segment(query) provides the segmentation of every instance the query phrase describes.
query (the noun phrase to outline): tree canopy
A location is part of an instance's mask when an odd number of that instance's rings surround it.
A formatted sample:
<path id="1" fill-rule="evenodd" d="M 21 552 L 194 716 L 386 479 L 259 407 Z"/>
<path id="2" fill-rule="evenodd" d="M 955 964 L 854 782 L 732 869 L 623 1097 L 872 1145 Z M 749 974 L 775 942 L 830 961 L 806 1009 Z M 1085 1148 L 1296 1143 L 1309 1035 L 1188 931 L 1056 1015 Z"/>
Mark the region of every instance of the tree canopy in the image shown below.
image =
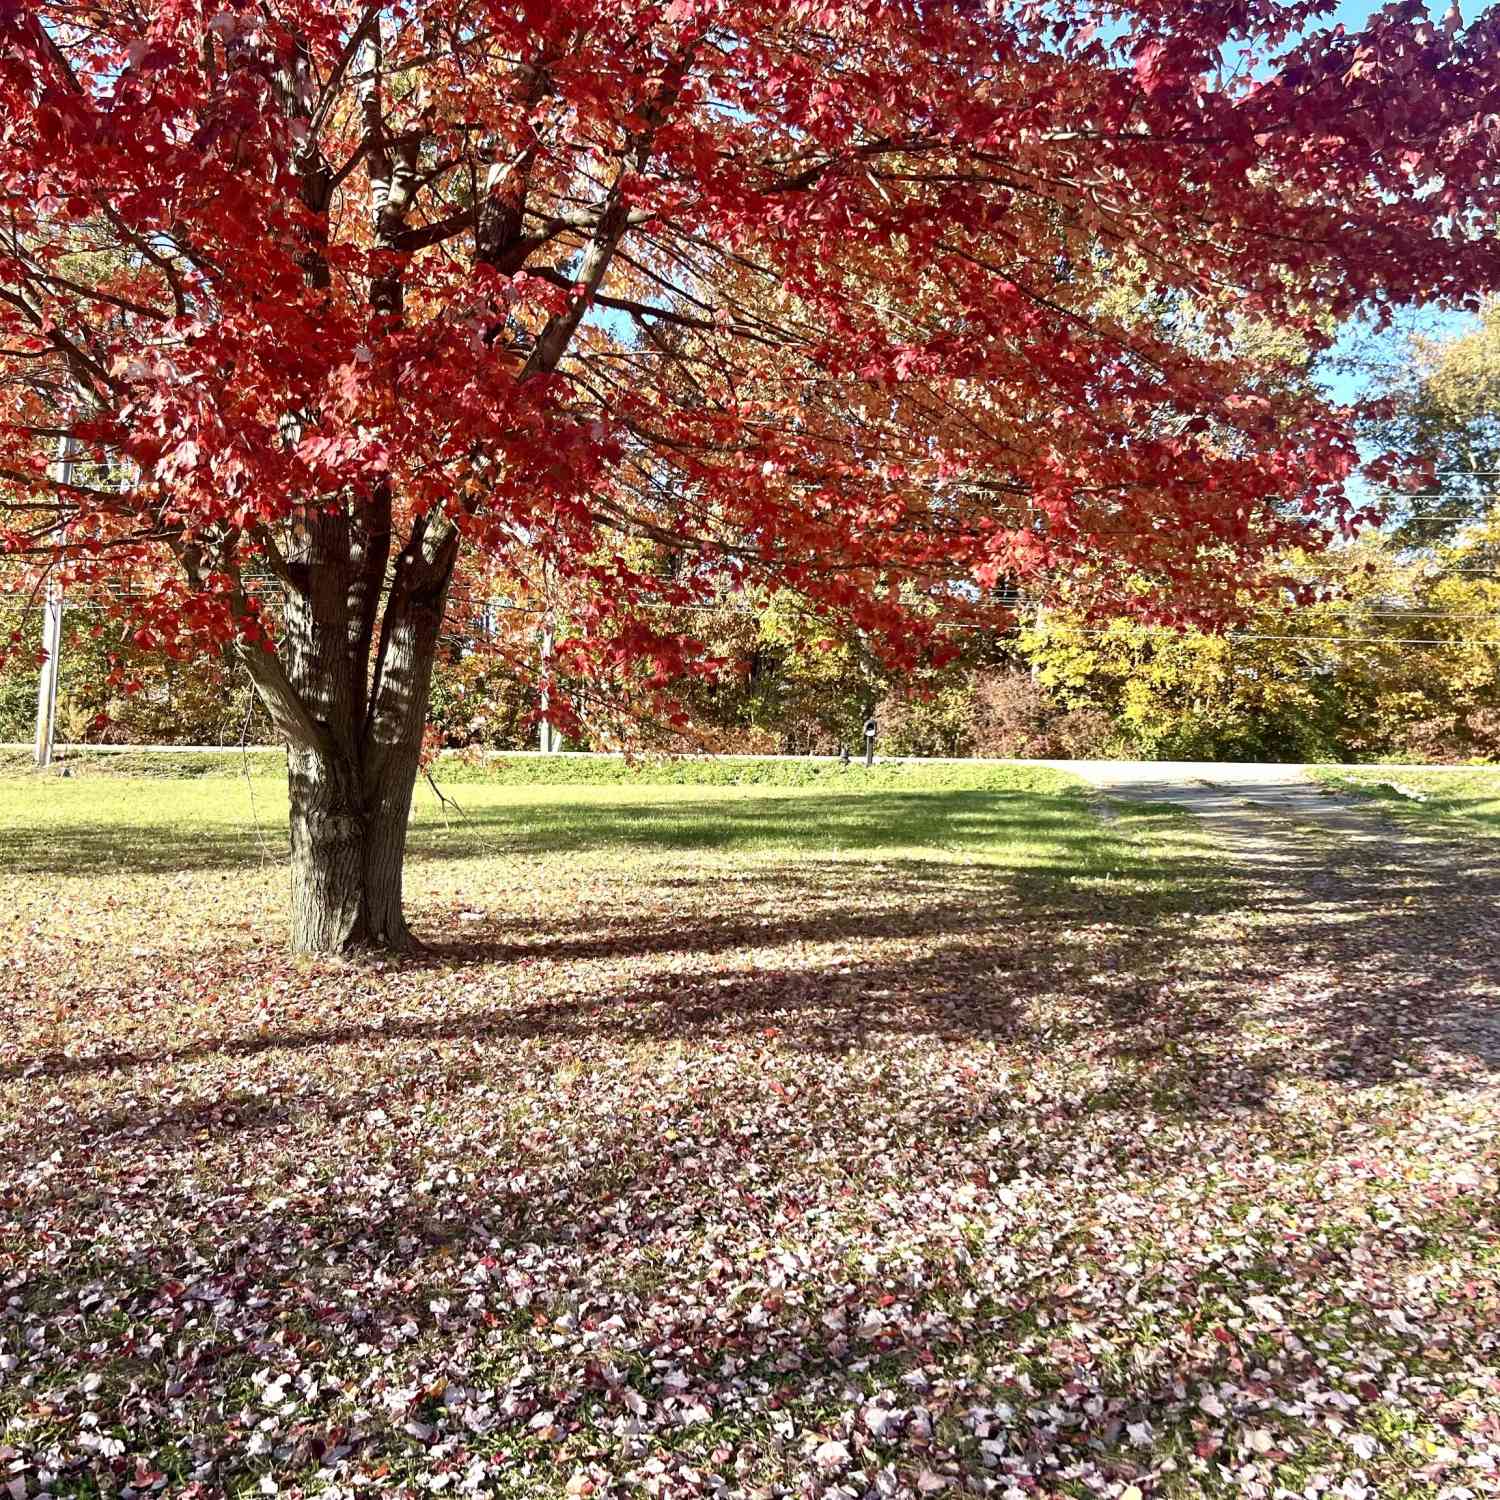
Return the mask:
<path id="1" fill-rule="evenodd" d="M 1466 525 L 1490 516 L 1500 483 L 1500 298 L 1488 300 L 1474 325 L 1448 337 L 1415 334 L 1401 352 L 1399 369 L 1385 372 L 1390 399 L 1377 409 L 1369 426 L 1371 440 L 1421 459 L 1427 471 L 1423 493 L 1397 501 L 1392 518 L 1399 523 L 1401 537 L 1416 548 L 1440 543 Z"/>

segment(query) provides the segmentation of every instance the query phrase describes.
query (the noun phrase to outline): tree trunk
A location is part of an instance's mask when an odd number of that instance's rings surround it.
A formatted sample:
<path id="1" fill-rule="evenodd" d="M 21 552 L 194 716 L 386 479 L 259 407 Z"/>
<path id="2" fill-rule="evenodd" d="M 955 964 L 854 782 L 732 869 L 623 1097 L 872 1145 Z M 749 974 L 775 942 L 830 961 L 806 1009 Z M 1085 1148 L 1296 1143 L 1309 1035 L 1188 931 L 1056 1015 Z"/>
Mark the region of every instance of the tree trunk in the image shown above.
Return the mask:
<path id="1" fill-rule="evenodd" d="M 414 946 L 402 906 L 402 871 L 413 791 L 418 772 L 433 666 L 459 539 L 451 527 L 434 540 L 420 521 L 383 591 L 387 551 L 379 517 L 357 530 L 346 516 L 323 514 L 307 521 L 300 572 L 287 568 L 286 609 L 280 655 L 254 646 L 240 653 L 288 746 L 291 853 L 292 947 L 300 953 L 340 954 L 366 949 L 402 950 Z M 378 645 L 371 639 L 379 615 Z"/>
<path id="2" fill-rule="evenodd" d="M 292 947 L 306 953 L 347 953 L 364 949 L 402 950 L 413 946 L 402 905 L 402 871 L 410 806 L 419 757 L 419 745 L 369 789 L 358 767 L 341 757 L 294 746 L 289 752 L 292 912 Z"/>
<path id="3" fill-rule="evenodd" d="M 413 790 L 420 765 L 423 731 L 447 586 L 446 568 L 436 588 L 415 592 L 395 591 L 385 610 L 368 711 L 360 722 L 331 724 L 323 746 L 291 745 L 288 752 L 292 875 L 293 949 L 310 953 L 345 953 L 361 949 L 405 949 L 414 945 L 403 914 L 402 873 Z"/>

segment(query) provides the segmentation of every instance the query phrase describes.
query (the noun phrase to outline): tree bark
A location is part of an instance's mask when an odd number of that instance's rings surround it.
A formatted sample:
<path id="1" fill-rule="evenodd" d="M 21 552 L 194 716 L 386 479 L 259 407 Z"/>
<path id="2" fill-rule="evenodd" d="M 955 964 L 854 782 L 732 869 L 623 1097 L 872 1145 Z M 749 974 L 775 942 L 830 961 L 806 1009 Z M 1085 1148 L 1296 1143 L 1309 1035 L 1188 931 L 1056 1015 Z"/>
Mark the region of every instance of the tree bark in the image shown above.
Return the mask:
<path id="1" fill-rule="evenodd" d="M 418 773 L 433 669 L 458 543 L 457 532 L 444 524 L 434 533 L 420 520 L 383 589 L 390 529 L 388 511 L 377 505 L 358 518 L 337 512 L 309 515 L 301 537 L 301 554 L 286 571 L 286 607 L 280 654 L 250 646 L 240 652 L 288 747 L 291 853 L 292 947 L 302 953 L 338 954 L 367 949 L 402 950 L 415 945 L 404 917 L 402 871 L 414 785 Z M 379 617 L 379 640 L 371 640 Z"/>
<path id="2" fill-rule="evenodd" d="M 367 796 L 360 768 L 341 757 L 294 745 L 289 751 L 292 913 L 292 947 L 304 953 L 347 953 L 363 949 L 405 949 L 412 942 L 402 909 L 402 863 L 416 756 L 404 786 L 379 787 L 374 802 Z"/>
<path id="3" fill-rule="evenodd" d="M 403 866 L 411 804 L 420 762 L 426 707 L 437 643 L 438 619 L 433 613 L 396 600 L 391 606 L 398 618 L 388 620 L 381 674 L 368 725 L 346 725 L 347 733 L 331 733 L 318 746 L 294 742 L 288 746 L 292 900 L 292 947 L 305 953 L 347 953 L 363 949 L 403 950 L 415 945 L 403 914 Z"/>

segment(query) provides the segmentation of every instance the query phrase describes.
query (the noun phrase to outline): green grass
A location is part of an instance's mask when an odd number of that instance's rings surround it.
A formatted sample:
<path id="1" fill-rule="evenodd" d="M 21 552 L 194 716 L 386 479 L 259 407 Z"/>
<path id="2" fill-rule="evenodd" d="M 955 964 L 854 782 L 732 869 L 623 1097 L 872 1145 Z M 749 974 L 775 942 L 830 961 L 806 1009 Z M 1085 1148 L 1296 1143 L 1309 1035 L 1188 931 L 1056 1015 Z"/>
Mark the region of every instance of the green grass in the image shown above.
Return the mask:
<path id="1" fill-rule="evenodd" d="M 440 773 L 462 815 L 419 784 L 405 894 L 423 953 L 343 962 L 286 952 L 285 791 L 273 758 L 181 757 L 189 776 L 124 775 L 140 755 L 58 776 L 0 775 L 0 1282 L 0 1450 L 59 1500 L 115 1493 L 318 1494 L 620 1495 L 647 1490 L 657 1465 L 670 1495 L 865 1492 L 878 1471 L 893 1494 L 970 1494 L 1013 1478 L 1028 1495 L 1198 1500 L 1258 1493 L 1336 1493 L 1355 1475 L 1383 1500 L 1425 1500 L 1472 1477 L 1495 1379 L 1495 1092 L 1479 1032 L 1450 1031 L 1449 1057 L 1413 1067 L 1408 1017 L 1439 1038 L 1446 993 L 1471 1026 L 1493 988 L 1486 946 L 1451 941 L 1491 899 L 1465 882 L 1450 901 L 1407 904 L 1386 875 L 1289 883 L 1274 902 L 1241 870 L 1204 861 L 1200 831 L 1175 812 L 1122 805 L 1107 822 L 1082 786 L 1043 768 L 977 764 L 667 763 L 517 759 L 486 782 Z M 734 774 L 738 785 L 647 779 Z M 903 1413 L 877 1432 L 870 1405 Z M 1361 1451 L 1324 1422 L 1335 1409 Z"/>
<path id="2" fill-rule="evenodd" d="M 1007 789 L 1053 790 L 1067 779 L 1045 767 L 1012 766 L 982 761 L 879 761 L 868 772 L 857 758 L 847 768 L 830 758 L 768 757 L 562 755 L 554 757 L 444 751 L 433 765 L 433 777 L 445 784 L 480 784 L 504 786 L 601 786 L 759 786 L 879 789 L 982 789 L 996 784 Z M 216 780 L 282 776 L 285 766 L 284 751 L 266 748 L 148 752 L 129 748 L 89 747 L 61 751 L 49 776 L 57 779 L 115 777 L 161 780 Z M 0 749 L 0 776 L 36 776 L 29 750 Z"/>
<path id="3" fill-rule="evenodd" d="M 57 750 L 51 770 L 39 773 L 35 770 L 30 749 L 0 748 L 0 777 L 20 777 L 52 779 L 118 777 L 167 780 L 235 778 L 250 774 L 259 777 L 285 774 L 285 752 L 278 748 L 261 748 L 190 751 L 147 752 L 129 747 L 84 747 Z"/>
<path id="4" fill-rule="evenodd" d="M 963 860 L 1028 869 L 1055 868 L 1092 875 L 1116 870 L 1129 855 L 1126 841 L 1098 823 L 1078 782 L 1058 772 L 1027 767 L 895 764 L 833 771 L 807 784 L 684 782 L 654 785 L 643 778 L 605 783 L 454 783 L 441 767 L 448 805 L 420 781 L 413 811 L 410 853 L 415 861 L 562 854 L 701 854 Z M 31 776 L 0 778 L 0 869 L 190 871 L 286 857 L 287 793 L 280 777 L 133 778 L 110 774 L 64 778 Z M 551 762 L 578 771 L 621 770 L 619 762 Z M 668 763 L 657 774 L 693 770 L 692 763 Z M 750 773 L 764 774 L 779 763 L 749 762 Z M 519 769 L 534 774 L 538 762 L 521 762 Z"/>
<path id="5" fill-rule="evenodd" d="M 1500 768 L 1387 770 L 1379 768 L 1312 767 L 1309 774 L 1329 788 L 1376 802 L 1382 810 L 1412 825 L 1433 832 L 1458 832 L 1491 836 L 1500 835 Z"/>

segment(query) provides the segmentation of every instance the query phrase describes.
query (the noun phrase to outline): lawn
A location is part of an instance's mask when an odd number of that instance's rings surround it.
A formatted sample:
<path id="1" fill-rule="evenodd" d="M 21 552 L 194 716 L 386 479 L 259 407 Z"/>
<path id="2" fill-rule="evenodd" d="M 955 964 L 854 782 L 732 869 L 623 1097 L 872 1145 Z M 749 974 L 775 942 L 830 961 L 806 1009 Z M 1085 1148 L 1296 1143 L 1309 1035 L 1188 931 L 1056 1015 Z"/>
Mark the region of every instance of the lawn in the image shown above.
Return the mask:
<path id="1" fill-rule="evenodd" d="M 1407 769 L 1314 767 L 1311 772 L 1319 781 L 1333 789 L 1371 800 L 1390 814 L 1426 831 L 1500 835 L 1500 767 Z"/>
<path id="2" fill-rule="evenodd" d="M 965 858 L 1023 866 L 1068 864 L 1082 874 L 1108 869 L 1119 850 L 1084 809 L 1076 783 L 1049 769 L 954 763 L 926 766 L 897 762 L 866 769 L 819 762 L 696 762 L 628 767 L 617 761 L 562 761 L 560 785 L 538 780 L 552 768 L 535 760 L 502 761 L 488 769 L 462 764 L 439 768 L 439 783 L 418 782 L 411 849 L 415 862 L 526 855 L 698 852 L 707 855 L 763 854 L 907 858 Z M 188 763 L 195 775 L 184 779 L 119 776 L 111 753 L 67 779 L 0 778 L 0 868 L 175 872 L 285 857 L 287 803 L 284 776 L 269 775 L 263 760 L 250 778 L 228 771 L 239 758 L 202 757 L 213 769 Z M 690 781 L 655 782 L 663 772 Z"/>
<path id="3" fill-rule="evenodd" d="M 357 964 L 294 959 L 284 952 L 284 792 L 274 778 L 144 779 L 80 767 L 72 779 L 0 778 L 0 1210 L 0 1478 L 13 1495 L 829 1495 L 1465 1497 L 1500 1493 L 1496 1065 L 1477 1017 L 1497 999 L 1487 954 L 1441 945 L 1454 911 L 1433 873 L 1381 880 L 1378 900 L 1346 874 L 1277 895 L 1218 865 L 1177 821 L 1126 814 L 1103 823 L 1082 791 L 1054 772 L 996 767 L 829 769 L 796 784 L 654 784 L 649 769 L 597 785 L 450 784 L 460 814 L 421 788 L 407 886 L 422 956 Z"/>

